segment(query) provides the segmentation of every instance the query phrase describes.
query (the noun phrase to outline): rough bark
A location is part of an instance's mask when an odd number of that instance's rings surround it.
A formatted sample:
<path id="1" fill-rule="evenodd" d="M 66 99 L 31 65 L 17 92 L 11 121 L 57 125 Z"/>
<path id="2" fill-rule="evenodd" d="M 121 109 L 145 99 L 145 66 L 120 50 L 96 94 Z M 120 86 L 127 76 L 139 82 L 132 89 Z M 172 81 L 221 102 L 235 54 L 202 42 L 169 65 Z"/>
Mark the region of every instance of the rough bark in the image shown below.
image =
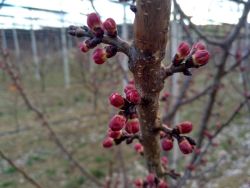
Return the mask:
<path id="1" fill-rule="evenodd" d="M 157 174 L 157 176 L 162 176 L 163 172 L 160 161 L 160 141 L 158 133 L 154 132 L 155 128 L 161 126 L 159 114 L 159 94 L 163 87 L 164 82 L 161 75 L 161 62 L 164 57 L 167 40 L 167 36 L 171 4 L 171 0 L 137 0 L 137 10 L 135 18 L 134 31 L 134 43 L 131 49 L 131 53 L 129 67 L 134 76 L 136 86 L 142 98 L 142 102 L 139 106 L 138 111 L 141 125 L 142 139 L 144 149 L 144 153 L 147 165 L 149 171 Z"/>

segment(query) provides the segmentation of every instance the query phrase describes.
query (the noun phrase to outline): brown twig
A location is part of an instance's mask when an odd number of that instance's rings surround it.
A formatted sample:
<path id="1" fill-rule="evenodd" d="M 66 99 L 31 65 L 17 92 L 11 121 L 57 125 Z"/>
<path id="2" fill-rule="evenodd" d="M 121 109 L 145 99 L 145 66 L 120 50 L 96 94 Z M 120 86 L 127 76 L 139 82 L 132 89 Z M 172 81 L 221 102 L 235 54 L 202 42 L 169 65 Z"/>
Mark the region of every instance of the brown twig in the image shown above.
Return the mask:
<path id="1" fill-rule="evenodd" d="M 35 187 L 38 188 L 42 188 L 42 186 L 37 182 L 22 169 L 17 166 L 14 162 L 3 153 L 4 152 L 0 150 L 0 154 L 1 158 L 8 162 L 8 164 L 18 171 L 27 181 Z"/>
<path id="2" fill-rule="evenodd" d="M 42 126 L 48 130 L 51 140 L 56 144 L 63 154 L 67 157 L 69 161 L 73 163 L 73 164 L 83 175 L 87 177 L 94 183 L 99 186 L 102 186 L 102 183 L 97 179 L 86 171 L 84 167 L 81 166 L 81 165 L 71 154 L 65 147 L 56 134 L 50 126 L 50 125 L 44 114 L 38 108 L 34 106 L 28 97 L 21 85 L 20 79 L 18 74 L 17 73 L 14 69 L 13 65 L 7 62 L 7 57 L 5 54 L 5 59 L 3 62 L 4 66 L 4 70 L 7 72 L 16 88 L 20 95 L 24 101 L 24 102 L 28 108 L 29 109 L 35 113 L 38 118 L 41 122 Z"/>

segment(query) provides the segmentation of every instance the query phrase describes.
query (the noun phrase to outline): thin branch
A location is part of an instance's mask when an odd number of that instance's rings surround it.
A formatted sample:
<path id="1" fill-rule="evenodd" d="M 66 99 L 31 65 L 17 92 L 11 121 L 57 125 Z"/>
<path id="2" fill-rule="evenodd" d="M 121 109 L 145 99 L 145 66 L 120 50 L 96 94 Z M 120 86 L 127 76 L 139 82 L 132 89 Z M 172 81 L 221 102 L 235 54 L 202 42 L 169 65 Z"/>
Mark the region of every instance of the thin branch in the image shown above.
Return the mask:
<path id="1" fill-rule="evenodd" d="M 130 56 L 129 54 L 130 48 L 129 44 L 125 41 L 123 40 L 119 37 L 112 38 L 106 35 L 104 35 L 102 39 L 102 43 L 112 45 L 116 47 L 117 47 L 118 51 L 121 52 L 122 52 L 128 56 Z M 86 27 L 69 26 L 68 33 L 73 36 L 80 37 L 78 38 L 85 37 L 92 38 L 94 37 L 90 30 Z"/>
<path id="2" fill-rule="evenodd" d="M 65 147 L 56 134 L 50 126 L 50 125 L 44 114 L 36 107 L 34 106 L 28 97 L 21 85 L 20 81 L 19 76 L 15 70 L 15 73 L 11 64 L 7 62 L 7 58 L 5 55 L 5 61 L 3 61 L 4 66 L 4 70 L 7 72 L 16 88 L 23 100 L 27 107 L 36 114 L 38 118 L 41 122 L 42 126 L 46 128 L 48 130 L 50 137 L 58 147 L 61 151 L 68 159 L 83 175 L 87 177 L 94 183 L 99 186 L 102 186 L 102 182 L 101 184 L 98 179 L 97 179 L 86 171 L 85 168 L 80 165 L 80 164 L 71 154 Z"/>
<path id="3" fill-rule="evenodd" d="M 40 185 L 31 177 L 22 169 L 17 166 L 16 165 L 13 161 L 4 154 L 3 151 L 0 150 L 0 157 L 6 161 L 8 162 L 8 164 L 18 171 L 27 181 L 35 187 L 38 188 L 42 188 L 41 185 Z"/>

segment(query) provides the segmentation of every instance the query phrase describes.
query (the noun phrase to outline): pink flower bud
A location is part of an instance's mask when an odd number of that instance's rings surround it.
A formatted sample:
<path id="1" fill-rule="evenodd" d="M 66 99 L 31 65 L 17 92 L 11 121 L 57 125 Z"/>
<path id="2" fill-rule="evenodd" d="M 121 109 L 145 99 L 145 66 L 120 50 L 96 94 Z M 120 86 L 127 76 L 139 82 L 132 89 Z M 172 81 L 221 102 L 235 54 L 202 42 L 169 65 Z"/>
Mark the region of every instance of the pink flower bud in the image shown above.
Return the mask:
<path id="1" fill-rule="evenodd" d="M 113 131 L 119 131 L 125 126 L 126 118 L 124 116 L 120 115 L 116 115 L 110 120 L 109 124 L 109 128 Z"/>
<path id="2" fill-rule="evenodd" d="M 134 84 L 130 84 L 126 85 L 126 87 L 124 88 L 124 92 L 125 94 L 132 90 L 135 90 L 135 88 Z"/>
<path id="3" fill-rule="evenodd" d="M 134 119 L 129 119 L 126 123 L 125 129 L 128 133 L 133 134 L 137 133 L 140 129 L 140 125 L 139 120 L 138 118 L 132 118 Z"/>
<path id="4" fill-rule="evenodd" d="M 143 186 L 143 180 L 140 178 L 138 178 L 134 180 L 134 184 L 136 188 L 142 188 Z"/>
<path id="5" fill-rule="evenodd" d="M 108 131 L 108 136 L 114 139 L 118 139 L 121 138 L 122 134 L 122 130 L 118 131 L 112 131 L 110 128 Z"/>
<path id="6" fill-rule="evenodd" d="M 110 104 L 114 106 L 115 107 L 119 108 L 123 107 L 124 103 L 125 103 L 124 99 L 119 93 L 115 92 L 111 94 L 109 98 L 109 100 Z"/>
<path id="7" fill-rule="evenodd" d="M 106 148 L 111 148 L 113 146 L 114 142 L 113 138 L 109 137 L 108 137 L 104 139 L 102 143 L 103 147 Z"/>
<path id="8" fill-rule="evenodd" d="M 132 91 L 132 89 L 126 92 L 126 99 L 132 103 L 137 104 L 139 104 L 141 100 L 141 98 L 137 90 L 133 89 Z"/>
<path id="9" fill-rule="evenodd" d="M 167 166 L 169 162 L 167 157 L 166 156 L 162 156 L 164 157 L 161 157 L 161 162 L 163 166 Z"/>
<path id="10" fill-rule="evenodd" d="M 194 44 L 193 47 L 193 52 L 197 51 L 198 50 L 205 50 L 206 48 L 205 44 L 201 42 L 198 42 Z"/>
<path id="11" fill-rule="evenodd" d="M 197 65 L 202 66 L 208 63 L 209 58 L 210 56 L 208 51 L 206 50 L 199 50 L 195 52 L 192 57 L 193 61 L 194 64 Z"/>
<path id="12" fill-rule="evenodd" d="M 143 146 L 141 145 L 143 144 L 138 143 L 137 142 L 134 146 L 135 151 L 140 154 L 142 154 L 144 150 Z"/>
<path id="13" fill-rule="evenodd" d="M 166 184 L 168 183 L 163 180 L 160 180 L 159 185 L 158 183 L 158 188 L 169 188 L 168 184 Z"/>
<path id="14" fill-rule="evenodd" d="M 185 57 L 189 55 L 190 51 L 190 45 L 189 44 L 185 42 L 181 42 L 178 47 L 177 52 L 178 55 L 180 59 L 184 59 Z"/>
<path id="15" fill-rule="evenodd" d="M 165 138 L 163 139 L 162 140 L 161 145 L 163 150 L 168 151 L 172 149 L 173 147 L 173 139 L 171 138 Z"/>
<path id="16" fill-rule="evenodd" d="M 186 138 L 183 138 L 178 141 L 179 148 L 183 154 L 187 154 L 192 153 L 193 149 L 193 147 Z"/>
<path id="17" fill-rule="evenodd" d="M 151 186 L 153 186 L 155 183 L 155 175 L 152 173 L 150 173 L 146 178 L 147 183 Z"/>
<path id="18" fill-rule="evenodd" d="M 97 28 L 101 27 L 102 23 L 100 18 L 98 14 L 94 13 L 91 13 L 87 15 L 87 24 L 90 29 L 93 30 Z"/>
<path id="19" fill-rule="evenodd" d="M 111 18 L 109 18 L 105 20 L 103 24 L 104 29 L 106 30 L 108 35 L 112 37 L 116 37 L 117 35 L 117 27 L 116 22 Z"/>
<path id="20" fill-rule="evenodd" d="M 183 121 L 185 122 L 182 122 L 175 127 L 178 129 L 180 134 L 186 134 L 191 132 L 192 130 L 192 123 L 188 121 Z"/>
<path id="21" fill-rule="evenodd" d="M 89 49 L 87 46 L 85 41 L 81 42 L 83 43 L 80 43 L 79 47 L 82 52 L 86 52 L 90 50 Z"/>
<path id="22" fill-rule="evenodd" d="M 100 48 L 96 48 L 95 51 L 94 51 L 92 56 L 94 61 L 95 61 L 96 64 L 103 64 L 107 59 L 106 55 L 106 51 L 105 50 Z"/>

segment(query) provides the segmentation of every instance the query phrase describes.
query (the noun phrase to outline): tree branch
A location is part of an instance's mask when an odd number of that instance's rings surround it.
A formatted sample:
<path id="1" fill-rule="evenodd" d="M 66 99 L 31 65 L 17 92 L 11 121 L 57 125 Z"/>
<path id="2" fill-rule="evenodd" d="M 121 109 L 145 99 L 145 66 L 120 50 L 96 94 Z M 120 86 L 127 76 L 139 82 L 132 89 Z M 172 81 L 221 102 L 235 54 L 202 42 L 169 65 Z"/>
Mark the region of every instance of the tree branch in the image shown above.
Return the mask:
<path id="1" fill-rule="evenodd" d="M 6 161 L 8 162 L 8 164 L 18 171 L 27 181 L 35 187 L 38 188 L 42 188 L 41 185 L 40 185 L 31 177 L 22 169 L 17 166 L 16 165 L 13 161 L 4 154 L 3 151 L 0 150 L 0 157 Z"/>

